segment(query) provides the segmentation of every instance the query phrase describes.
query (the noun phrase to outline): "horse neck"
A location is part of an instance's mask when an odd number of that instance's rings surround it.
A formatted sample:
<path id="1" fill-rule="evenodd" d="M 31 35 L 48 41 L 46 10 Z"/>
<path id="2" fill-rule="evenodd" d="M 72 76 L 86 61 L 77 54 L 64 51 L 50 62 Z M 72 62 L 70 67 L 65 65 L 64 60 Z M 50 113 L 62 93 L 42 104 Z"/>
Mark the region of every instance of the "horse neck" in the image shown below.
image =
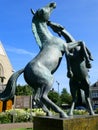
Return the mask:
<path id="1" fill-rule="evenodd" d="M 51 38 L 53 36 L 50 32 L 47 26 L 46 22 L 33 22 L 33 32 L 35 36 L 37 42 L 40 48 L 42 48 Z M 47 41 L 47 42 L 46 43 L 46 41 Z"/>

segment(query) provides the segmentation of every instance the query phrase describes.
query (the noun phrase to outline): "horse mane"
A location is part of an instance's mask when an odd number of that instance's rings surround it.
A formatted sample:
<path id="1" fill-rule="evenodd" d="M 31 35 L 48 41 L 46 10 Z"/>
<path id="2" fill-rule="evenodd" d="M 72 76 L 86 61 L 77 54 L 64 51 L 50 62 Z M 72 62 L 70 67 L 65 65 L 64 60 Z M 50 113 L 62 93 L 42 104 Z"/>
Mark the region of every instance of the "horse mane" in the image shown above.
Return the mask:
<path id="1" fill-rule="evenodd" d="M 42 44 L 39 36 L 37 30 L 36 24 L 36 20 L 33 19 L 32 26 L 32 31 L 34 35 L 36 41 L 40 49 L 42 48 Z"/>

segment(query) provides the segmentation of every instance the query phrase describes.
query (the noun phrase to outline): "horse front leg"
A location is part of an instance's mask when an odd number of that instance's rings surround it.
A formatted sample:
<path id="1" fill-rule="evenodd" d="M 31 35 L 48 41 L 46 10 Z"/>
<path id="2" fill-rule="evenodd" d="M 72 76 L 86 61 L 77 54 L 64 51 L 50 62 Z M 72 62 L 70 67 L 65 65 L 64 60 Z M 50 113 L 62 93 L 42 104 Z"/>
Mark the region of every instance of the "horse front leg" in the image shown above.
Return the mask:
<path id="1" fill-rule="evenodd" d="M 67 76 L 68 78 L 72 78 L 73 77 L 73 73 L 71 69 L 70 60 L 70 56 L 69 58 L 70 55 L 68 50 L 66 48 L 65 54 L 67 67 Z"/>
<path id="2" fill-rule="evenodd" d="M 90 60 L 93 60 L 91 56 L 91 55 L 90 51 L 86 48 L 85 43 L 83 41 L 73 42 L 75 41 L 68 43 L 68 50 L 70 50 L 78 46 L 80 46 L 81 49 L 84 57 L 85 57 L 86 66 L 87 68 L 91 68 L 91 65 Z"/>
<path id="3" fill-rule="evenodd" d="M 91 53 L 90 52 L 86 47 L 84 42 L 82 41 L 80 41 L 79 44 L 80 48 L 81 47 L 84 57 L 85 57 L 86 65 L 87 68 L 91 68 L 92 67 L 90 61 L 91 59 L 92 61 Z"/>
<path id="4" fill-rule="evenodd" d="M 83 43 L 79 41 L 78 42 L 73 40 L 73 41 L 68 43 L 67 46 L 66 48 L 65 46 L 65 55 L 67 63 L 67 72 L 68 70 L 67 75 L 68 78 L 72 78 L 73 77 L 73 73 L 71 68 L 70 57 L 72 56 L 69 51 L 77 47 L 77 46 L 81 46 L 84 50 L 85 54 L 86 57 L 87 55 L 87 54 L 85 50 L 85 47 Z M 74 54 L 73 53 L 73 55 L 74 55 Z"/>
<path id="5" fill-rule="evenodd" d="M 70 91 L 72 98 L 72 104 L 68 115 L 71 116 L 73 116 L 73 112 L 75 107 L 76 100 L 77 96 L 76 98 L 77 94 L 77 86 L 76 82 L 72 77 L 69 81 Z"/>

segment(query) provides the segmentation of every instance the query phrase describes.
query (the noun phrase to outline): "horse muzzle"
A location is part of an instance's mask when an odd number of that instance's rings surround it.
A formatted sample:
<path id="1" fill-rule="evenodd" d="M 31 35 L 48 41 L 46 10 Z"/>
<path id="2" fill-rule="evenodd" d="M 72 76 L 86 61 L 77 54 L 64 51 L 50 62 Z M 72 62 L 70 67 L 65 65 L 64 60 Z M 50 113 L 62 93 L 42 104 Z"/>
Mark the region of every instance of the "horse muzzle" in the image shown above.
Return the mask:
<path id="1" fill-rule="evenodd" d="M 53 2 L 49 4 L 49 7 L 54 8 L 56 8 L 56 4 L 57 3 Z"/>

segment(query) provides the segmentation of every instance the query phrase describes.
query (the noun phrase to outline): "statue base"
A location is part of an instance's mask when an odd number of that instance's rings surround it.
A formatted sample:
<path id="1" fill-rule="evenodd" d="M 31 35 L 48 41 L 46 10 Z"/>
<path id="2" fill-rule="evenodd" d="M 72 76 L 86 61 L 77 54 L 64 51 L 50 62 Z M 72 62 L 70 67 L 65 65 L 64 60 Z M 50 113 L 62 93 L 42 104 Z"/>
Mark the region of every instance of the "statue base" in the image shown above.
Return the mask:
<path id="1" fill-rule="evenodd" d="M 34 124 L 33 129 L 36 130 L 98 130 L 98 115 L 92 116 L 87 115 L 85 116 L 80 116 L 68 117 L 67 119 L 65 118 L 47 117 L 34 117 Z"/>

